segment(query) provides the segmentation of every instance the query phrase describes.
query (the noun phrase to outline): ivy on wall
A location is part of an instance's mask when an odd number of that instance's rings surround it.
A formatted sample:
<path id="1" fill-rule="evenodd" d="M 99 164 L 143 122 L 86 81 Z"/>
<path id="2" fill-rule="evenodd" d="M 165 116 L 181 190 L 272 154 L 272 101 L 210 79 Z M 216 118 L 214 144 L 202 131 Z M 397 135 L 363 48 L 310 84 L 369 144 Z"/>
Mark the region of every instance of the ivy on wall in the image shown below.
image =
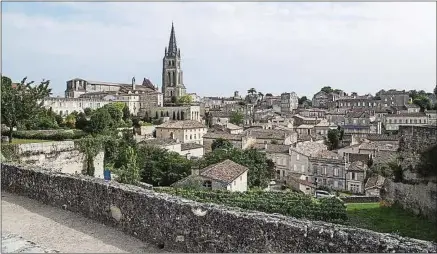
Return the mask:
<path id="1" fill-rule="evenodd" d="M 93 176 L 94 176 L 95 169 L 94 164 L 94 159 L 98 154 L 99 152 L 103 150 L 104 138 L 102 137 L 98 137 L 88 136 L 81 139 L 75 141 L 75 147 L 81 152 L 85 155 L 86 165 L 85 169 L 82 173 L 86 175 Z"/>

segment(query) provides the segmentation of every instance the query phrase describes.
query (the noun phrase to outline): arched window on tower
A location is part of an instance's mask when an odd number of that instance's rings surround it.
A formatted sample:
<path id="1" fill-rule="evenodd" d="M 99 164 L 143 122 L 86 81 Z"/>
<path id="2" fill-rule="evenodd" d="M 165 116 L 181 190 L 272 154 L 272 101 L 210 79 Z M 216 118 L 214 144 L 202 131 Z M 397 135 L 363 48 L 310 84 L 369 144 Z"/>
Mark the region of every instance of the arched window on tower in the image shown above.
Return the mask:
<path id="1" fill-rule="evenodd" d="M 173 72 L 173 83 L 176 84 L 177 83 L 176 78 L 176 72 Z"/>
<path id="2" fill-rule="evenodd" d="M 168 82 L 171 86 L 172 81 L 171 83 L 171 74 L 172 73 L 168 72 Z"/>

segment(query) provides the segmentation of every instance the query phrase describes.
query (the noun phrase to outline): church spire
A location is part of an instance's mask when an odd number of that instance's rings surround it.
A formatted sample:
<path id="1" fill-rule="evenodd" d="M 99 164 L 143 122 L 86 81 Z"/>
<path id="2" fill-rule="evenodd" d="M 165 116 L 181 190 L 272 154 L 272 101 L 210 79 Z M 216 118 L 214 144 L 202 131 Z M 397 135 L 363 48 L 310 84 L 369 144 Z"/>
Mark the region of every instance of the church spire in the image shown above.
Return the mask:
<path id="1" fill-rule="evenodd" d="M 172 21 L 172 25 L 170 37 L 169 44 L 167 52 L 169 56 L 177 56 L 178 51 L 177 47 L 175 34 L 173 22 Z"/>

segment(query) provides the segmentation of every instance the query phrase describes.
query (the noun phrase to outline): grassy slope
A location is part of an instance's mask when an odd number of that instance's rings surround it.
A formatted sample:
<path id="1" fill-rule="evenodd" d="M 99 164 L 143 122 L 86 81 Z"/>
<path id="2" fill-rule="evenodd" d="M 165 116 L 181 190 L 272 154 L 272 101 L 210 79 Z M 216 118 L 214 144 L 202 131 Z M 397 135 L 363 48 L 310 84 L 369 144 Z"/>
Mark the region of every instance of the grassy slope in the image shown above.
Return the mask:
<path id="1" fill-rule="evenodd" d="M 433 223 L 423 218 L 417 216 L 396 206 L 390 207 L 380 207 L 378 203 L 365 203 L 361 204 L 347 204 L 347 211 L 349 219 L 348 223 L 349 225 L 372 230 L 384 233 L 396 233 L 402 236 L 410 237 L 418 239 L 433 241 L 437 242 L 437 223 Z"/>

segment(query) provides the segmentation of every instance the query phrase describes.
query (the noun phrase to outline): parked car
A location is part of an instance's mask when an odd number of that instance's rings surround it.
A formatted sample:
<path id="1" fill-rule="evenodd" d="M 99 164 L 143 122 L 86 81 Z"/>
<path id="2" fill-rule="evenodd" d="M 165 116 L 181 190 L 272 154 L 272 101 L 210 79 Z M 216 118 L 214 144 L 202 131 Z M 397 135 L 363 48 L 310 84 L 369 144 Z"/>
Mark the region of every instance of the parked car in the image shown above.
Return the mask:
<path id="1" fill-rule="evenodd" d="M 329 198 L 334 197 L 336 196 L 332 194 L 327 191 L 320 190 L 316 190 L 315 193 L 315 197 L 318 198 Z"/>

